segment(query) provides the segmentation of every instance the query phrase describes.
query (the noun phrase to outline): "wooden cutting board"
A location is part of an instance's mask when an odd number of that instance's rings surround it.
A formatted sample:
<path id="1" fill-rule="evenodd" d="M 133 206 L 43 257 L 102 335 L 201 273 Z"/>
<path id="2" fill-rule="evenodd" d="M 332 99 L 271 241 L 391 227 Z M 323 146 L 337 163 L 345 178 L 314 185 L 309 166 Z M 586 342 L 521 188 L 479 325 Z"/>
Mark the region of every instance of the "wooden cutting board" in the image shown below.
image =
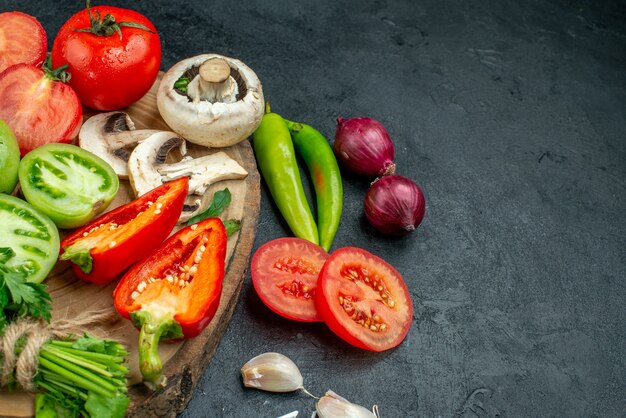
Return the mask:
<path id="1" fill-rule="evenodd" d="M 210 201 L 215 191 L 228 187 L 232 196 L 231 205 L 221 214 L 222 219 L 242 219 L 242 229 L 229 238 L 227 250 L 227 267 L 219 309 L 208 327 L 196 338 L 177 343 L 160 343 L 159 352 L 165 364 L 164 373 L 168 379 L 167 387 L 153 393 L 143 386 L 139 372 L 137 346 L 138 332 L 129 321 L 121 318 L 113 323 L 102 324 L 101 330 L 88 330 L 95 334 L 123 342 L 128 347 L 130 372 L 129 376 L 131 405 L 127 416 L 173 417 L 184 409 L 192 395 L 197 382 L 216 351 L 218 344 L 228 325 L 238 298 L 248 265 L 250 252 L 253 246 L 260 205 L 260 179 L 251 147 L 248 140 L 224 149 L 210 149 L 189 144 L 188 153 L 195 157 L 223 150 L 249 172 L 246 179 L 219 182 L 211 186 L 202 199 Z M 72 317 L 83 311 L 106 308 L 113 309 L 112 293 L 118 281 L 105 286 L 86 283 L 76 278 L 71 268 L 66 263 L 58 263 L 45 281 L 53 301 L 53 319 Z M 156 91 L 162 72 L 149 93 L 138 102 L 126 109 L 138 128 L 170 130 L 160 116 L 156 104 Z M 34 415 L 34 396 L 30 394 L 1 392 L 0 397 L 0 416 L 25 417 Z M 135 198 L 127 180 L 120 182 L 120 189 L 108 210 L 126 203 Z M 61 231 L 62 237 L 67 235 L 67 231 Z"/>

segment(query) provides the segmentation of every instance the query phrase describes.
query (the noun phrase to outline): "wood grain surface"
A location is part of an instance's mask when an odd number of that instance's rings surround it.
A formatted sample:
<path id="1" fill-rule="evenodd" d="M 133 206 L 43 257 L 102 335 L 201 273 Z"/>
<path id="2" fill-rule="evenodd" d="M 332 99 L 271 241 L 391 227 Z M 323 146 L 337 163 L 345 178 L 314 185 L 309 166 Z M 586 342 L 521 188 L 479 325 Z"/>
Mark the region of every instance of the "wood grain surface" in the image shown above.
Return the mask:
<path id="1" fill-rule="evenodd" d="M 137 346 L 138 332 L 128 321 L 121 318 L 113 323 L 102 324 L 101 329 L 87 330 L 97 336 L 121 340 L 127 347 L 129 352 L 131 406 L 127 416 L 137 417 L 146 416 L 172 417 L 184 409 L 192 394 L 196 384 L 213 355 L 232 315 L 247 270 L 250 252 L 253 246 L 260 206 L 260 178 L 249 141 L 243 142 L 225 149 L 210 149 L 189 144 L 188 153 L 194 157 L 218 151 L 224 151 L 243 166 L 249 173 L 246 179 L 224 181 L 210 186 L 202 199 L 209 202 L 215 191 L 228 187 L 232 196 L 231 204 L 221 215 L 222 219 L 242 219 L 242 229 L 229 238 L 227 250 L 227 268 L 219 308 L 214 318 L 205 330 L 196 338 L 176 343 L 161 343 L 159 351 L 164 363 L 164 372 L 168 379 L 166 388 L 153 392 L 143 386 L 139 372 Z M 83 311 L 98 309 L 113 309 L 112 293 L 118 281 L 102 286 L 86 283 L 76 278 L 68 264 L 59 262 L 45 281 L 53 299 L 53 319 L 72 317 Z M 126 109 L 138 128 L 170 130 L 159 115 L 156 105 L 156 89 L 162 75 L 161 73 L 150 92 L 138 102 Z M 34 415 L 34 395 L 22 393 L 0 393 L 0 416 L 23 417 Z M 108 210 L 128 202 L 134 198 L 129 182 L 123 179 L 120 183 L 120 190 Z M 61 231 L 62 238 L 69 231 Z"/>

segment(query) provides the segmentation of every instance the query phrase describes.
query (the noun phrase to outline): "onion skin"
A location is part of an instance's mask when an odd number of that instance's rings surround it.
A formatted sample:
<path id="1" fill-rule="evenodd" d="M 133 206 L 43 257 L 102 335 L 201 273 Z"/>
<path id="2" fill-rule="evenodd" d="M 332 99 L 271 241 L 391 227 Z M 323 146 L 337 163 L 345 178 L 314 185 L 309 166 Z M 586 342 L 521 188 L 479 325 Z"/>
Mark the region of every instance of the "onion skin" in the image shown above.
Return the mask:
<path id="1" fill-rule="evenodd" d="M 361 117 L 346 119 L 339 117 L 333 148 L 338 160 L 345 168 L 354 173 L 366 176 L 380 176 L 393 174 L 395 170 L 394 157 L 394 146 L 384 126 L 379 122 L 371 118 Z"/>
<path id="2" fill-rule="evenodd" d="M 364 207 L 366 217 L 373 227 L 380 232 L 387 235 L 401 236 L 406 235 L 415 230 L 422 221 L 425 213 L 425 199 L 420 187 L 410 179 L 397 175 L 389 175 L 378 179 L 372 184 L 365 197 Z"/>

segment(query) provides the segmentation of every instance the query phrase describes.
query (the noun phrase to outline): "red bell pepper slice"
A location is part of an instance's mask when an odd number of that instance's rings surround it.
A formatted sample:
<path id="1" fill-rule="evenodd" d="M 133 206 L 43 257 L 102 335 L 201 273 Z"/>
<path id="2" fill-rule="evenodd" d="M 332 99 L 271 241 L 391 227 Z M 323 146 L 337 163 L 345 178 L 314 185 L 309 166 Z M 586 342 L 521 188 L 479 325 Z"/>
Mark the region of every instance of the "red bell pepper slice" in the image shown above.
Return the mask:
<path id="1" fill-rule="evenodd" d="M 146 257 L 156 249 L 170 233 L 177 222 L 182 210 L 188 189 L 188 177 L 181 177 L 158 187 L 136 199 L 101 216 L 82 228 L 78 229 L 61 242 L 61 260 L 70 260 L 73 264 L 73 270 L 78 277 L 86 281 L 101 284 L 108 283 L 136 261 Z"/>
<path id="2" fill-rule="evenodd" d="M 220 218 L 210 218 L 182 229 L 168 239 L 148 258 L 134 265 L 121 279 L 114 292 L 114 304 L 119 313 L 126 318 L 132 320 L 135 326 L 140 327 L 139 346 L 139 356 L 140 370 L 147 386 L 154 388 L 165 386 L 166 380 L 162 373 L 162 362 L 158 354 L 158 343 L 160 339 L 175 339 L 195 337 L 206 327 L 215 314 L 219 305 L 225 268 L 225 260 L 227 241 L 227 233 Z"/>

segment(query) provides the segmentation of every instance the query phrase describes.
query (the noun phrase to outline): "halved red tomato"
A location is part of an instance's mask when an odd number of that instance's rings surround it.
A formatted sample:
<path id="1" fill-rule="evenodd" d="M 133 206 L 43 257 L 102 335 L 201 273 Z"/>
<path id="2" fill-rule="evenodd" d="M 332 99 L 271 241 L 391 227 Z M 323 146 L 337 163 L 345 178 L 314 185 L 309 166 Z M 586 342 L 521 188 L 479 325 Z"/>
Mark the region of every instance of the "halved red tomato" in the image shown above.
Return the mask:
<path id="1" fill-rule="evenodd" d="M 41 24 L 34 17 L 27 14 L 16 11 L 0 13 L 0 73 L 12 65 L 22 63 L 31 64 L 37 66 L 42 64 L 45 58 L 47 50 L 47 36 Z"/>
<path id="2" fill-rule="evenodd" d="M 251 262 L 251 274 L 254 287 L 261 300 L 274 312 L 288 319 L 305 322 L 315 322 L 320 321 L 315 305 L 315 298 L 318 275 L 328 255 L 322 248 L 306 240 L 298 238 L 279 238 L 262 245 L 255 253 Z"/>
<path id="3" fill-rule="evenodd" d="M 326 262 L 319 276 L 317 289 L 316 306 L 320 316 L 332 331 L 351 345 L 373 351 L 382 351 L 395 347 L 403 341 L 411 325 L 413 308 L 411 297 L 401 276 L 397 270 L 380 258 L 362 249 L 351 247 L 344 247 L 333 252 Z"/>
<path id="4" fill-rule="evenodd" d="M 55 142 L 69 143 L 78 134 L 82 121 L 82 109 L 79 99 L 73 90 L 57 78 L 57 72 L 47 70 L 28 64 L 17 64 L 8 68 L 0 74 L 0 119 L 4 120 L 12 130 L 17 138 L 22 156 L 38 146 Z"/>

